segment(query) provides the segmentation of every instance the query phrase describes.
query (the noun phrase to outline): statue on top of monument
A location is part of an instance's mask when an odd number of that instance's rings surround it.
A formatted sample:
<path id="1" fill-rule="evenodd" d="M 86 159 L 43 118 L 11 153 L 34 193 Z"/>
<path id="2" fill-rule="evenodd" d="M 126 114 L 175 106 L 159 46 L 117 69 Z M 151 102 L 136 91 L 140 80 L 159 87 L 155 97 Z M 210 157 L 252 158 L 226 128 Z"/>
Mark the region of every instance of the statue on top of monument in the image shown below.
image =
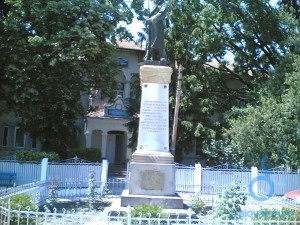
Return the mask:
<path id="1" fill-rule="evenodd" d="M 149 17 L 146 21 L 148 35 L 146 47 L 145 64 L 160 65 L 166 65 L 166 56 L 164 40 L 164 35 L 165 19 L 168 8 L 167 3 L 163 0 L 154 0 L 154 8 L 150 13 Z"/>

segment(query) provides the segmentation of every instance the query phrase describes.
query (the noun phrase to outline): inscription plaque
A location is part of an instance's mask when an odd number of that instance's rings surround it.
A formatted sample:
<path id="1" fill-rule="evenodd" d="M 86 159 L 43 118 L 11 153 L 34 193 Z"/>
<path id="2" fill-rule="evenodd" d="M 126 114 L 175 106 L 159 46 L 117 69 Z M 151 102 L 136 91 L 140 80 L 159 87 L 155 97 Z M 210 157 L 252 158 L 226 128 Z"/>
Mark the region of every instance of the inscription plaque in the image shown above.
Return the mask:
<path id="1" fill-rule="evenodd" d="M 163 190 L 164 186 L 164 174 L 158 171 L 154 170 L 146 170 L 142 172 L 141 177 L 142 177 L 141 184 L 141 188 L 147 190 Z"/>
<path id="2" fill-rule="evenodd" d="M 168 121 L 169 113 L 169 106 L 168 97 L 169 89 L 168 85 L 162 84 L 148 83 L 142 85 L 142 95 L 140 113 L 139 125 L 138 146 L 138 150 L 163 151 L 169 151 L 169 119 Z"/>

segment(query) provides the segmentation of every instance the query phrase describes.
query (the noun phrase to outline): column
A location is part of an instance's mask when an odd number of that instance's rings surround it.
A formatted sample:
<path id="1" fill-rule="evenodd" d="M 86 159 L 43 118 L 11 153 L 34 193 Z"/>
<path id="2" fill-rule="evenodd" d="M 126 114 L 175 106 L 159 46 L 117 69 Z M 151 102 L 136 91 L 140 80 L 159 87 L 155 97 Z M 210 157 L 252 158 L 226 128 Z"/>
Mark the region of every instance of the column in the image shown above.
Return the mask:
<path id="1" fill-rule="evenodd" d="M 101 146 L 102 158 L 106 158 L 107 143 L 107 139 L 108 133 L 103 131 L 102 132 L 102 139 Z"/>
<path id="2" fill-rule="evenodd" d="M 92 137 L 92 133 L 91 132 L 87 130 L 85 133 L 85 147 L 87 148 L 91 148 Z"/>
<path id="3" fill-rule="evenodd" d="M 201 186 L 202 182 L 201 184 L 202 178 L 202 167 L 200 163 L 196 163 L 195 166 L 194 182 L 195 188 L 195 192 L 197 193 L 201 192 Z"/>
<path id="4" fill-rule="evenodd" d="M 123 97 L 125 98 L 129 98 L 130 96 L 130 81 L 128 81 L 126 80 L 124 84 L 124 96 Z"/>

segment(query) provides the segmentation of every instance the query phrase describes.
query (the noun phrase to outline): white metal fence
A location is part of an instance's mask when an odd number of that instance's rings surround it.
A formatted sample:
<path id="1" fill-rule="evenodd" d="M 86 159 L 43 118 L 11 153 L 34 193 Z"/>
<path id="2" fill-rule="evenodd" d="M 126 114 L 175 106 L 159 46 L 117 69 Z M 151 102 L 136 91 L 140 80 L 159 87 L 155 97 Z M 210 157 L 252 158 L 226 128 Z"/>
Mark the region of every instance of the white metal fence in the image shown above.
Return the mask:
<path id="1" fill-rule="evenodd" d="M 9 188 L 5 190 L 1 190 L 0 193 L 0 201 L 1 203 L 3 199 L 6 199 L 11 197 L 17 194 L 27 194 L 32 196 L 33 200 L 36 204 L 43 204 L 44 202 L 48 197 L 49 193 L 49 189 L 50 183 L 48 182 L 35 182 L 33 183 L 27 184 Z"/>
<path id="2" fill-rule="evenodd" d="M 56 225 L 60 224 L 69 225 L 127 225 L 180 225 L 178 224 L 187 225 L 222 225 L 273 225 L 277 224 L 294 225 L 299 225 L 300 221 L 296 219 L 292 220 L 288 220 L 264 219 L 265 220 L 250 218 L 246 218 L 239 220 L 224 220 L 208 217 L 199 217 L 192 213 L 192 211 L 188 211 L 185 213 L 168 213 L 161 215 L 153 215 L 143 216 L 142 214 L 138 215 L 132 215 L 132 210 L 130 207 L 125 211 L 119 212 L 121 211 L 110 212 L 107 214 L 103 212 L 94 212 L 82 214 L 78 213 L 59 213 L 43 212 L 14 210 L 10 210 L 8 205 L 2 205 L 0 208 L 0 221 L 2 225 L 8 225 L 12 224 L 17 225 L 31 224 Z"/>
<path id="3" fill-rule="evenodd" d="M 202 168 L 200 164 L 193 166 L 187 166 L 176 164 L 176 192 L 181 193 L 195 193 L 200 192 L 203 194 L 214 194 L 219 193 L 236 179 L 240 180 L 247 190 L 251 181 L 256 177 L 262 178 L 269 176 L 266 183 L 263 179 L 257 179 L 257 193 L 264 194 L 279 195 L 283 195 L 289 191 L 299 189 L 300 185 L 300 174 L 296 173 L 279 171 L 261 171 L 253 175 L 253 171 L 235 168 L 224 167 Z M 96 182 L 102 185 L 107 184 L 112 191 L 114 195 L 120 195 L 124 189 L 128 187 L 128 178 L 107 179 L 107 164 L 103 170 L 103 165 L 99 163 L 73 162 L 55 163 L 47 163 L 46 174 L 46 180 L 55 180 L 59 183 L 59 187 L 67 189 L 71 187 L 83 188 L 87 187 L 88 183 L 89 173 L 93 171 Z M 17 174 L 16 181 L 16 185 L 21 185 L 34 182 L 41 180 L 41 175 L 42 167 L 41 163 L 21 163 L 14 161 L 0 161 L 0 172 L 14 172 Z M 273 185 L 271 188 L 269 184 Z M 269 188 L 273 189 L 271 192 Z"/>
<path id="4" fill-rule="evenodd" d="M 47 173 L 47 180 L 51 180 L 50 181 L 54 180 L 59 183 L 58 184 L 60 188 L 71 188 L 69 187 L 78 188 L 88 187 L 89 175 L 91 172 L 94 173 L 96 182 L 100 182 L 101 180 L 101 163 L 50 163 L 48 164 Z"/>
<path id="5" fill-rule="evenodd" d="M 258 175 L 260 179 L 258 181 L 258 192 L 264 194 L 268 195 L 268 193 L 276 195 L 283 195 L 290 191 L 299 189 L 300 187 L 300 173 L 295 172 L 273 171 L 260 171 Z"/>
<path id="6" fill-rule="evenodd" d="M 16 179 L 16 185 L 21 185 L 39 181 L 41 177 L 41 172 L 42 166 L 41 168 L 41 163 L 37 162 L 31 162 L 19 163 L 18 161 L 2 160 L 0 162 L 0 172 L 13 172 L 17 174 Z"/>
<path id="7" fill-rule="evenodd" d="M 103 225 L 110 224 L 119 225 L 124 224 L 128 225 L 139 224 L 148 225 L 156 224 L 167 225 L 184 224 L 188 225 L 195 224 L 204 225 L 215 224 L 236 225 L 234 224 L 247 225 L 255 225 L 261 224 L 265 225 L 286 224 L 293 225 L 300 224 L 300 218 L 295 218 L 291 219 L 290 217 L 285 220 L 281 218 L 279 220 L 274 218 L 269 219 L 255 218 L 253 211 L 243 212 L 243 217 L 239 220 L 222 220 L 208 216 L 198 216 L 190 210 L 174 211 L 166 210 L 164 214 L 156 215 L 144 215 L 140 213 L 136 214 L 132 214 L 132 209 L 134 208 L 129 207 L 121 209 L 119 208 L 117 212 L 112 208 L 108 210 L 81 213 L 75 210 L 71 213 L 65 211 L 62 213 L 46 211 L 46 212 L 31 211 L 30 209 L 22 211 L 22 210 L 11 209 L 9 204 L 3 203 L 0 207 L 0 224 L 7 225 L 39 224 L 52 225 L 64 224 L 67 225 L 92 225 L 99 224 Z M 9 189 L 5 192 L 0 193 L 0 200 L 7 198 L 20 193 L 26 193 L 30 194 L 34 197 L 40 197 L 34 201 L 39 202 L 45 199 L 49 190 L 49 182 L 31 184 Z M 282 199 L 276 198 L 273 202 L 272 198 L 266 203 L 269 207 L 272 203 L 291 208 L 290 206 L 283 204 Z M 247 204 L 254 205 L 259 208 L 260 203 L 253 200 Z M 295 211 L 291 211 L 290 215 Z M 73 189 L 78 191 L 78 188 Z M 299 207 L 294 208 L 299 210 Z"/>
<path id="8" fill-rule="evenodd" d="M 228 165 L 224 165 L 219 167 L 203 168 L 202 169 L 200 164 L 196 164 L 196 166 L 187 166 L 176 164 L 176 192 L 193 193 L 201 191 L 204 194 L 213 194 L 223 192 L 221 191 L 235 180 L 239 180 L 245 189 L 250 188 L 250 184 L 253 179 L 257 179 L 257 188 L 256 192 L 262 194 L 283 195 L 290 191 L 299 189 L 300 185 L 300 172 L 271 171 L 261 171 L 254 173 L 258 170 L 253 166 L 252 170 L 246 169 L 232 168 Z M 200 169 L 197 170 L 198 165 Z"/>
<path id="9" fill-rule="evenodd" d="M 42 163 L 38 162 L 24 162 L 24 163 L 16 161 L 6 161 L 0 160 L 0 172 L 13 172 L 17 174 L 15 183 L 18 185 L 22 185 L 30 183 L 39 181 L 41 180 L 42 170 L 46 171 L 46 180 L 56 180 L 59 184 L 60 188 L 67 188 L 71 186 L 73 187 L 77 185 L 79 187 L 87 187 L 88 183 L 89 175 L 92 171 L 95 175 L 95 180 L 99 182 L 101 181 L 102 171 L 102 163 L 71 162 L 71 163 L 66 162 L 60 163 L 50 162 L 44 165 L 47 168 L 43 168 Z"/>

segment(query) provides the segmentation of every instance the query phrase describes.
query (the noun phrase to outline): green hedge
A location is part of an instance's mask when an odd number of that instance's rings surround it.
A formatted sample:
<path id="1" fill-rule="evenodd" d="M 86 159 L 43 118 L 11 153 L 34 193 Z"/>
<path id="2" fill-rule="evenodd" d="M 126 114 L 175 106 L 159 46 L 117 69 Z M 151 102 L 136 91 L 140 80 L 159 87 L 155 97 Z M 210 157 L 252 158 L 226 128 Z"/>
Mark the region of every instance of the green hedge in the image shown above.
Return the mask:
<path id="1" fill-rule="evenodd" d="M 12 150 L 1 150 L 0 153 L 0 159 L 4 159 L 5 157 L 12 156 L 16 154 L 16 152 Z"/>
<path id="2" fill-rule="evenodd" d="M 35 161 L 39 162 L 44 158 L 48 158 L 49 161 L 56 161 L 56 162 L 60 161 L 59 155 L 57 153 L 53 152 L 46 152 L 34 150 L 23 150 L 21 151 L 16 151 L 16 154 L 17 160 L 22 162 L 29 161 Z"/>
<path id="3" fill-rule="evenodd" d="M 102 158 L 101 150 L 96 148 L 73 148 L 67 150 L 67 159 L 73 158 L 73 157 L 77 156 L 78 158 L 93 162 L 101 162 Z"/>

